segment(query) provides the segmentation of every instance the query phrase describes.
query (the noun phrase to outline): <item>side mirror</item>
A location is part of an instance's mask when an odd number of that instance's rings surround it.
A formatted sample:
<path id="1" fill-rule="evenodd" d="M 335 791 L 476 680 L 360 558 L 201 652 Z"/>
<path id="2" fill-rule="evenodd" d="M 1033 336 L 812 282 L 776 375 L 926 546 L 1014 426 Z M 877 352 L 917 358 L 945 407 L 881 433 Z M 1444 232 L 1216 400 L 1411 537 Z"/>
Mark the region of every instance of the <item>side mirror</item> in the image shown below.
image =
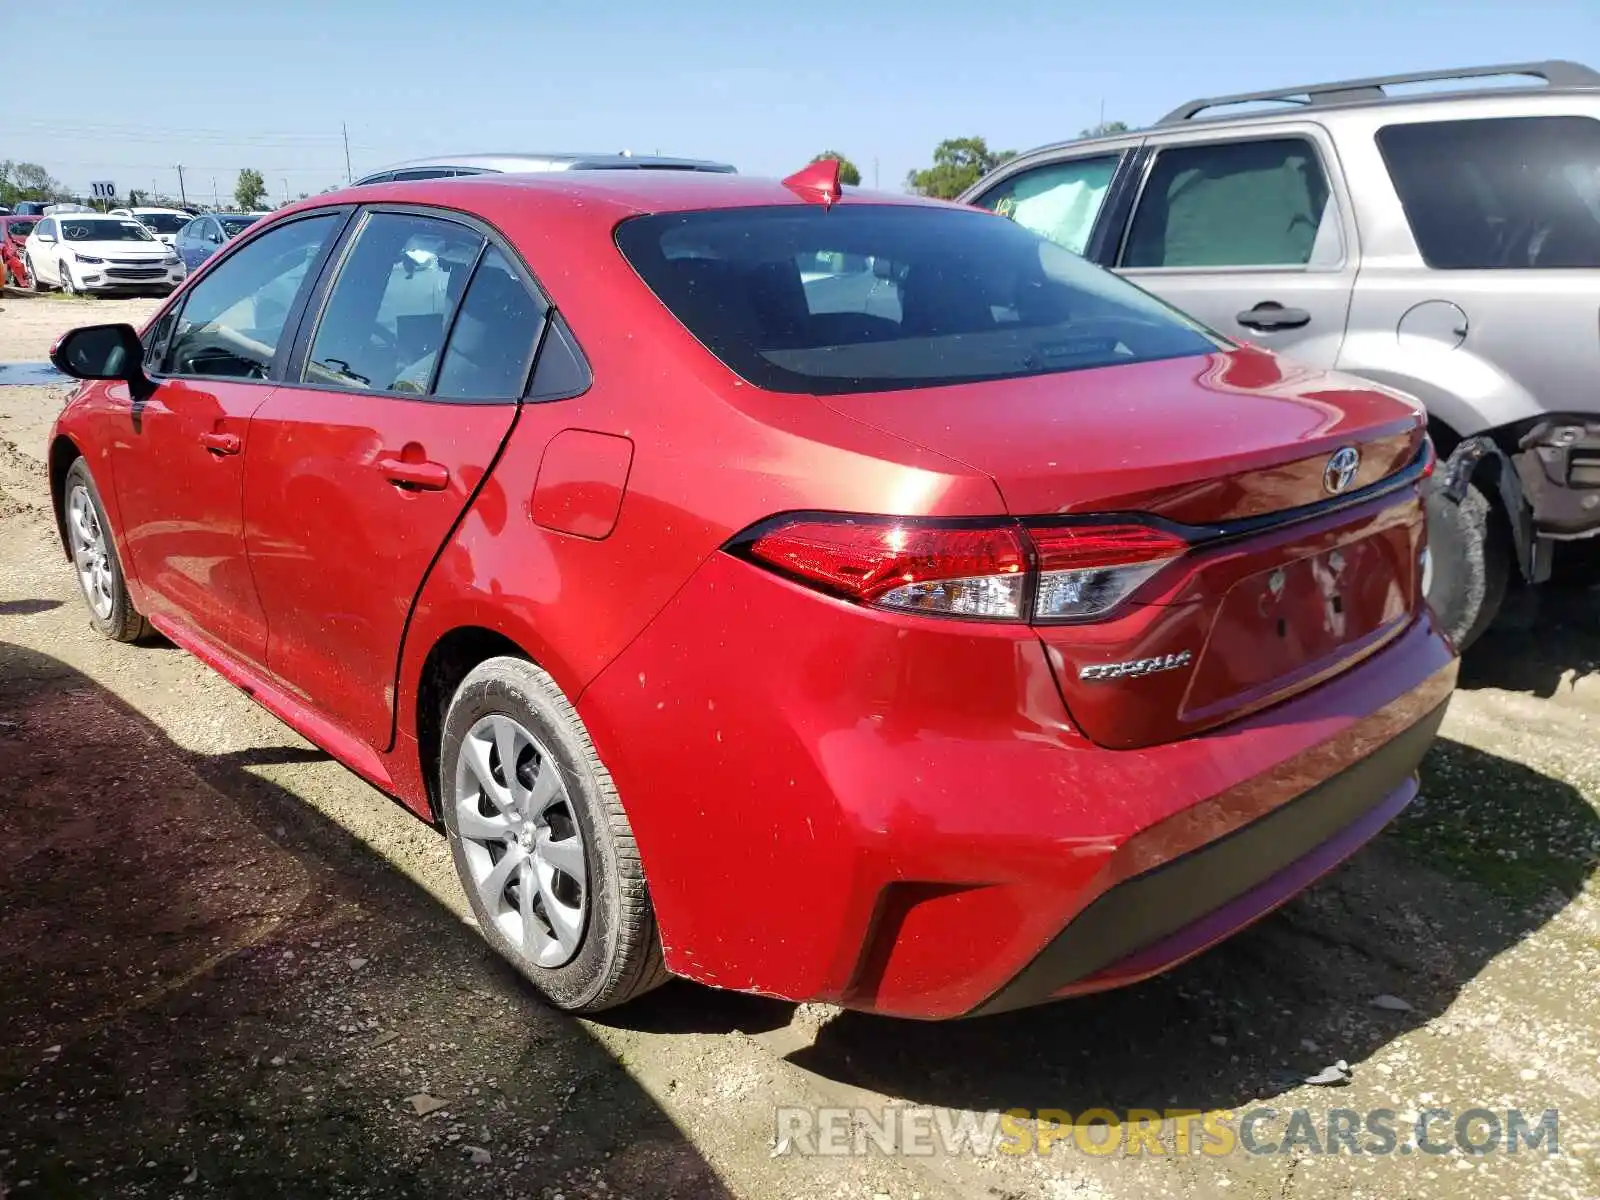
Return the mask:
<path id="1" fill-rule="evenodd" d="M 39 242 L 44 243 L 54 243 L 56 240 L 54 236 L 48 234 L 40 233 L 37 236 Z"/>
<path id="2" fill-rule="evenodd" d="M 86 380 L 121 380 L 127 382 L 135 399 L 146 398 L 154 389 L 142 366 L 143 350 L 137 330 L 125 323 L 79 327 L 61 336 L 51 350 L 50 361 L 62 373 L 74 378 Z"/>

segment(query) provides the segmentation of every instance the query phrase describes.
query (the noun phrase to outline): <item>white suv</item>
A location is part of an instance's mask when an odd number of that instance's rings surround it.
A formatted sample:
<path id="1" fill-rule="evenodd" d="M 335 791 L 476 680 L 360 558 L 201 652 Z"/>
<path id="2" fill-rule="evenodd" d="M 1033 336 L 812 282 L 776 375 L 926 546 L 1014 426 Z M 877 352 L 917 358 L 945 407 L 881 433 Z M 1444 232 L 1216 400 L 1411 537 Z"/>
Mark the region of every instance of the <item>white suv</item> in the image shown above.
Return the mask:
<path id="1" fill-rule="evenodd" d="M 24 244 L 25 263 L 36 291 L 55 286 L 68 293 L 145 289 L 172 290 L 185 277 L 180 257 L 136 219 L 89 213 L 45 216 L 39 220 Z"/>
<path id="2" fill-rule="evenodd" d="M 192 214 L 180 209 L 157 207 L 137 207 L 111 210 L 109 215 L 134 218 L 145 226 L 162 242 L 169 246 L 174 245 L 177 233 L 193 219 Z"/>

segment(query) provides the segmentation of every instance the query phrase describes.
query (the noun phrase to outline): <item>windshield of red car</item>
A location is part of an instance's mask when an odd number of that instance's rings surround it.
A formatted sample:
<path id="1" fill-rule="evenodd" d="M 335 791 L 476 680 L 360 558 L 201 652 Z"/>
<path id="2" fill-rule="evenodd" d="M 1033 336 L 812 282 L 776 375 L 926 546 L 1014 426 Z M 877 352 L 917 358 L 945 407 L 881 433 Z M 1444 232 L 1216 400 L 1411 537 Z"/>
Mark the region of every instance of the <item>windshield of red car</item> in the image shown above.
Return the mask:
<path id="1" fill-rule="evenodd" d="M 61 219 L 62 236 L 67 241 L 118 241 L 149 242 L 154 240 L 150 232 L 136 220 L 86 219 L 69 217 Z"/>
<path id="2" fill-rule="evenodd" d="M 615 234 L 619 248 L 667 308 L 714 354 L 745 381 L 775 392 L 828 394 L 924 387 L 1036 375 L 1215 352 L 1227 344 L 1145 292 L 1014 223 L 974 209 L 847 203 L 734 208 L 641 216 L 622 223 Z"/>
<path id="3" fill-rule="evenodd" d="M 24 220 L 14 220 L 6 223 L 5 230 L 6 234 L 15 240 L 22 240 L 30 234 L 37 223 L 37 219 L 28 219 Z"/>

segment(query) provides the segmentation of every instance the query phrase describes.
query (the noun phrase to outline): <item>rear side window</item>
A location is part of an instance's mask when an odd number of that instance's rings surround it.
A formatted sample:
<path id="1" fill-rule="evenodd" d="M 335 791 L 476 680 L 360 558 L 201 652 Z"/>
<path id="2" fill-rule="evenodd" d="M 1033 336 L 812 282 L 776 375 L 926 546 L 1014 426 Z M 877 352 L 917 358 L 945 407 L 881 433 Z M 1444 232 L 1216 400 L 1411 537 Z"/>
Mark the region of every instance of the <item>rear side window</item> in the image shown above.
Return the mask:
<path id="1" fill-rule="evenodd" d="M 1378 143 L 1424 261 L 1434 269 L 1547 269 L 1600 267 L 1600 121 L 1575 115 L 1484 119 L 1392 125 L 1378 131 Z"/>
<path id="2" fill-rule="evenodd" d="M 449 399 L 514 399 L 522 395 L 545 312 L 543 303 L 532 295 L 500 251 L 490 247 L 473 276 L 451 330 L 435 390 L 437 397 Z"/>
<path id="3" fill-rule="evenodd" d="M 1136 208 L 1120 265 L 1127 268 L 1303 267 L 1340 260 L 1336 225 L 1327 182 L 1312 144 L 1304 138 L 1277 138 L 1165 148 L 1159 151 Z"/>
<path id="4" fill-rule="evenodd" d="M 701 343 L 745 380 L 772 391 L 823 394 L 914 388 L 1025 376 L 1207 353 L 1223 344 L 1153 297 L 1015 224 L 979 211 L 916 206 L 846 203 L 829 208 L 808 204 L 649 215 L 628 220 L 616 232 L 619 247 L 652 290 Z"/>
<path id="5" fill-rule="evenodd" d="M 1119 163 L 1121 155 L 1106 155 L 1037 167 L 1007 179 L 976 202 L 978 206 L 1014 220 L 1023 227 L 1078 254 L 1083 254 Z"/>
<path id="6" fill-rule="evenodd" d="M 341 268 L 324 307 L 304 373 L 305 382 L 366 390 L 420 394 L 427 392 L 447 330 L 447 322 L 466 287 L 485 240 L 477 232 L 453 223 L 409 214 L 374 213 L 365 221 Z"/>

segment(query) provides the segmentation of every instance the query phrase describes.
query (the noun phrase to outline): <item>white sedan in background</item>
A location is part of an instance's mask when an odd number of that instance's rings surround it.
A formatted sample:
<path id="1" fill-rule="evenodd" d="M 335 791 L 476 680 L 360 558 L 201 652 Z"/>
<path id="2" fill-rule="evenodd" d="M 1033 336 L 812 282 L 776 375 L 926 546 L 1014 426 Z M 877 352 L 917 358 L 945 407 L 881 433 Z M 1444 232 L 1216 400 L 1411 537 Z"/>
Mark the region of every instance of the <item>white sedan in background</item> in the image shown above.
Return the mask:
<path id="1" fill-rule="evenodd" d="M 184 268 L 175 250 L 159 241 L 140 221 L 129 217 L 77 213 L 41 217 L 24 244 L 25 263 L 36 291 L 55 286 L 70 294 L 145 289 L 169 292 L 184 279 Z"/>

